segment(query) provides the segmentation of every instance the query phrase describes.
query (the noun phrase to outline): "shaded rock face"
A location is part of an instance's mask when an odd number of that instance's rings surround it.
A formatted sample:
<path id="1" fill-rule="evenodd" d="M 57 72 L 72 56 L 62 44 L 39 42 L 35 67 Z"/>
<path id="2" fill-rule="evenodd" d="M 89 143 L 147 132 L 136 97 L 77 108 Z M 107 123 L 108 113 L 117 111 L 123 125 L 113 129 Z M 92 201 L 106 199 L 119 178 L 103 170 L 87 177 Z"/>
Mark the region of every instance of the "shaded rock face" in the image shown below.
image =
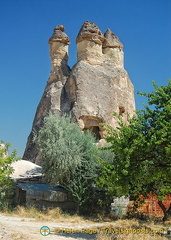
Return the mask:
<path id="1" fill-rule="evenodd" d="M 106 123 L 114 127 L 118 124 L 113 116 L 113 111 L 121 114 L 126 124 L 127 120 L 127 112 L 132 116 L 135 110 L 134 93 L 134 88 L 124 67 L 124 59 L 123 46 L 118 37 L 112 33 L 112 31 L 108 28 L 104 36 L 96 24 L 85 21 L 79 32 L 76 40 L 77 46 L 77 62 L 70 71 L 70 69 L 67 64 L 68 58 L 68 45 L 70 42 L 68 37 L 64 32 L 64 25 L 59 25 L 54 29 L 54 33 L 49 40 L 50 46 L 50 54 L 52 62 L 52 69 L 41 100 L 38 106 L 33 124 L 33 127 L 29 137 L 23 158 L 34 162 L 37 164 L 41 165 L 41 152 L 32 140 L 34 131 L 38 132 L 43 125 L 43 120 L 49 111 L 55 112 L 60 115 L 63 113 L 71 113 L 77 121 L 81 129 L 85 131 L 89 130 L 93 132 L 97 140 L 103 139 L 103 131 L 102 126 L 98 123 Z"/>
<path id="2" fill-rule="evenodd" d="M 70 75 L 70 69 L 67 64 L 68 58 L 68 49 L 69 39 L 67 35 L 63 32 L 65 28 L 62 24 L 55 27 L 54 32 L 52 36 L 49 40 L 50 46 L 50 55 L 52 63 L 52 67 L 49 78 L 42 97 L 38 106 L 33 123 L 33 126 L 27 142 L 26 148 L 23 157 L 27 160 L 29 160 L 41 166 L 41 152 L 40 150 L 33 140 L 35 132 L 37 133 L 43 125 L 43 121 L 48 112 L 51 111 L 55 113 L 61 114 L 61 99 L 66 98 L 62 95 L 64 95 L 64 86 L 66 82 Z"/>

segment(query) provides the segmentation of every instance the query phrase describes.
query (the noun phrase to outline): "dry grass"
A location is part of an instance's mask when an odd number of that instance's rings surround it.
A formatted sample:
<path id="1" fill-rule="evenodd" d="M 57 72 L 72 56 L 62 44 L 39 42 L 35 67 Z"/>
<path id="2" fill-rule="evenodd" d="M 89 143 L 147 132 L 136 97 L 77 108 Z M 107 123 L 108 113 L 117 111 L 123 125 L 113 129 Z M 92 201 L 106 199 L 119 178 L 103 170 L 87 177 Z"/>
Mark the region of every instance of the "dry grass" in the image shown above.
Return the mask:
<path id="1" fill-rule="evenodd" d="M 166 240 L 168 239 L 162 236 L 153 235 L 155 236 L 153 236 L 149 234 L 123 234 L 116 236 L 111 235 L 113 234 L 109 235 L 108 235 L 101 233 L 96 237 L 96 240 Z"/>
<path id="2" fill-rule="evenodd" d="M 119 236 L 117 240 L 126 240 L 124 239 L 131 240 L 166 240 L 168 239 L 162 236 L 153 235 L 155 236 L 153 236 L 149 234 L 136 234 L 138 235 L 132 234 L 128 234 L 130 235 L 125 235 Z"/>
<path id="3" fill-rule="evenodd" d="M 9 214 L 13 216 L 15 216 L 23 218 L 35 218 L 35 221 L 45 221 L 62 222 L 66 222 L 67 219 L 67 222 L 75 223 L 84 222 L 91 222 L 78 215 L 73 215 L 65 214 L 62 212 L 60 208 L 49 209 L 45 211 L 41 211 L 34 207 L 26 208 L 23 206 L 18 206 L 13 212 L 5 211 L 3 213 L 8 215 Z"/>
<path id="4" fill-rule="evenodd" d="M 134 228 L 138 228 L 140 225 L 139 221 L 136 219 L 120 219 L 116 221 L 111 222 L 113 223 L 108 224 L 108 227 L 111 228 L 124 228 L 126 229 L 131 227 Z"/>
<path id="5" fill-rule="evenodd" d="M 113 236 L 111 235 L 108 236 L 108 235 L 101 233 L 99 233 L 96 238 L 96 240 L 113 240 Z"/>
<path id="6" fill-rule="evenodd" d="M 96 240 L 126 240 L 124 239 L 131 240 L 166 240 L 167 238 L 158 234 L 154 235 L 147 233 L 131 233 L 131 232 L 128 234 L 125 232 L 121 234 L 108 234 L 108 235 L 103 231 L 101 231 L 102 228 L 115 229 L 125 229 L 123 230 L 132 229 L 138 230 L 141 229 L 146 229 L 151 230 L 149 229 L 156 230 L 154 229 L 163 230 L 166 234 L 167 230 L 167 229 L 171 229 L 171 222 L 166 223 L 168 224 L 141 221 L 136 219 L 124 219 L 116 220 L 112 221 L 108 219 L 108 221 L 101 221 L 102 225 L 98 227 L 99 232 L 97 236 Z M 69 215 L 62 213 L 62 211 L 58 208 L 50 209 L 46 211 L 41 211 L 33 207 L 27 208 L 26 208 L 22 206 L 18 206 L 14 211 L 9 214 L 11 214 L 18 217 L 25 218 L 34 218 L 36 222 L 37 221 L 47 221 L 51 222 L 70 223 L 85 223 L 91 227 L 92 225 L 100 221 L 98 219 L 94 220 L 93 218 L 89 220 L 77 215 L 72 216 L 68 214 Z M 10 239 L 18 240 L 22 239 L 23 240 L 30 240 L 28 236 L 19 236 L 22 234 L 18 233 Z M 6 211 L 6 215 L 10 213 Z M 25 219 L 22 220 L 25 221 Z"/>
<path id="7" fill-rule="evenodd" d="M 131 228 L 145 227 L 143 226 L 154 229 L 155 228 L 161 228 L 159 229 L 165 228 L 169 228 L 170 230 L 171 222 L 168 222 L 164 224 L 162 222 L 156 223 L 154 221 L 148 222 L 142 221 L 135 219 L 126 219 L 112 220 L 109 218 L 104 219 L 99 217 L 95 219 L 96 218 L 90 218 L 88 219 L 78 215 L 70 215 L 62 212 L 60 208 L 49 209 L 45 211 L 41 211 L 36 208 L 32 207 L 27 208 L 23 206 L 18 206 L 15 210 L 11 211 L 7 210 L 2 212 L 4 213 L 3 214 L 9 215 L 26 218 L 35 218 L 36 221 L 48 221 L 61 222 L 80 223 L 92 223 L 99 222 L 104 223 L 105 227 L 112 228 L 128 228 L 133 227 Z"/>
<path id="8" fill-rule="evenodd" d="M 26 234 L 21 233 L 17 232 L 13 233 L 10 235 L 10 240 L 33 240 L 33 238 Z"/>
<path id="9" fill-rule="evenodd" d="M 131 219 L 126 219 L 128 220 L 118 220 L 111 223 L 107 224 L 104 225 L 103 229 L 105 228 L 110 229 L 123 231 L 122 235 L 119 233 L 107 234 L 108 229 L 105 233 L 105 230 L 101 231 L 97 234 L 96 240 L 166 240 L 168 239 L 160 234 L 160 233 L 166 233 L 167 229 L 171 229 L 171 225 L 170 223 L 163 225 L 165 224 L 150 222 L 139 221 L 135 219 L 129 220 Z M 149 233 L 150 231 L 158 232 L 159 234 Z M 135 231 L 135 233 L 132 232 Z"/>
<path id="10" fill-rule="evenodd" d="M 37 209 L 33 207 L 27 208 L 26 208 L 22 206 L 19 206 L 15 209 L 17 210 L 14 210 L 13 214 L 18 216 L 21 217 L 32 218 L 36 218 L 40 216 L 41 216 L 42 212 Z"/>

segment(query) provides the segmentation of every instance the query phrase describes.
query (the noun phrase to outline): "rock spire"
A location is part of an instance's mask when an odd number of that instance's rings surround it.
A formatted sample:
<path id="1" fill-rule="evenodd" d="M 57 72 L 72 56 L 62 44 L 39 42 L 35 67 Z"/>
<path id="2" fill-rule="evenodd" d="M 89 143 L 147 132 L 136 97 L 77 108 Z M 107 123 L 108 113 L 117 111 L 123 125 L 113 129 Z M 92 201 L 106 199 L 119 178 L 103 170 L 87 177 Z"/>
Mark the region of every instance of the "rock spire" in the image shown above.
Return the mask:
<path id="1" fill-rule="evenodd" d="M 88 22 L 90 21 L 85 21 L 80 30 L 78 34 L 76 39 L 76 43 L 86 40 L 88 40 L 96 43 L 100 45 L 102 45 L 103 42 L 105 38 L 104 37 L 104 36 L 97 25 L 93 21 L 93 23 Z"/>
<path id="2" fill-rule="evenodd" d="M 127 112 L 131 117 L 134 113 L 135 108 L 134 95 L 134 87 L 130 80 L 126 70 L 124 68 L 124 61 L 123 46 L 118 37 L 108 28 L 104 35 L 97 25 L 88 21 L 85 21 L 80 30 L 76 39 L 77 49 L 77 63 L 70 69 L 67 64 L 68 58 L 68 46 L 70 42 L 69 37 L 64 33 L 65 27 L 62 25 L 57 25 L 52 36 L 49 40 L 50 48 L 50 55 L 52 63 L 51 73 L 36 112 L 31 132 L 28 138 L 27 144 L 23 158 L 41 165 L 42 163 L 41 152 L 40 150 L 33 141 L 33 135 L 36 130 L 37 133 L 43 125 L 43 120 L 49 111 L 57 113 L 60 115 L 64 113 L 70 113 L 76 120 L 80 127 L 84 131 L 92 131 L 98 141 L 102 141 L 103 137 L 103 129 L 100 123 L 106 123 L 114 127 L 117 125 L 117 124 L 112 112 L 116 112 L 122 116 L 125 123 L 127 122 Z"/>
<path id="3" fill-rule="evenodd" d="M 52 36 L 50 37 L 49 42 L 49 43 L 58 42 L 64 43 L 66 44 L 70 44 L 70 40 L 66 33 L 64 33 L 65 28 L 64 25 L 58 25 L 54 28 L 54 32 Z"/>
<path id="4" fill-rule="evenodd" d="M 104 34 L 105 39 L 103 43 L 103 48 L 108 48 L 106 47 L 113 48 L 118 48 L 122 49 L 123 48 L 123 44 L 122 44 L 117 36 L 108 28 Z"/>
<path id="5" fill-rule="evenodd" d="M 113 67 L 124 68 L 124 60 L 123 45 L 120 41 L 118 37 L 109 29 L 108 28 L 104 35 L 105 39 L 104 43 L 103 41 L 103 47 L 102 45 L 103 50 L 102 50 L 104 55 L 105 61 L 108 65 L 112 65 Z"/>

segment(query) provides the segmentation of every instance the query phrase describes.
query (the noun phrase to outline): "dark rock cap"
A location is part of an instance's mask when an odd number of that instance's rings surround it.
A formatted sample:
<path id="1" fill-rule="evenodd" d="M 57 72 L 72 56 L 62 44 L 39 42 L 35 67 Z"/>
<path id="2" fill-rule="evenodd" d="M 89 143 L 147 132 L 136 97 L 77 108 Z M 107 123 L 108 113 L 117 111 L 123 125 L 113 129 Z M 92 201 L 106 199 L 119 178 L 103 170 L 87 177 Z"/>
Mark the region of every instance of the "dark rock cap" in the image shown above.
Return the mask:
<path id="1" fill-rule="evenodd" d="M 80 30 L 78 34 L 76 39 L 76 43 L 80 42 L 84 40 L 87 40 L 92 41 L 99 44 L 99 45 L 103 45 L 102 44 L 104 40 L 104 36 L 98 27 L 95 23 L 90 23 L 89 21 L 85 21 Z"/>
<path id="2" fill-rule="evenodd" d="M 54 28 L 54 32 L 53 34 L 49 40 L 48 43 L 59 42 L 67 44 L 70 44 L 70 40 L 66 33 L 64 33 L 65 28 L 64 25 L 58 25 Z"/>
<path id="3" fill-rule="evenodd" d="M 108 28 L 104 35 L 105 39 L 103 43 L 103 48 L 108 48 L 106 47 L 114 48 L 118 48 L 122 49 L 123 48 L 123 44 L 122 44 L 117 36 L 109 29 Z"/>

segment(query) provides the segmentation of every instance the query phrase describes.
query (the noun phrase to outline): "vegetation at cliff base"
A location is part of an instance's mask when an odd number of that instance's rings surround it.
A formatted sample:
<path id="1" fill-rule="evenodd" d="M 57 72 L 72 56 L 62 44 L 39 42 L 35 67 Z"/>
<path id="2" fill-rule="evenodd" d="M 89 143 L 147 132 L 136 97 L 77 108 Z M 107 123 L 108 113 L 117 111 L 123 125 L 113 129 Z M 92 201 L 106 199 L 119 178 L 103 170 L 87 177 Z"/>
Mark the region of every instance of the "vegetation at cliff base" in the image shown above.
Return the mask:
<path id="1" fill-rule="evenodd" d="M 128 119 L 129 124 L 125 125 L 121 116 L 115 115 L 118 120 L 119 126 L 115 129 L 105 124 L 105 128 L 107 132 L 106 139 L 111 145 L 110 149 L 115 153 L 115 157 L 111 163 L 103 161 L 100 176 L 98 180 L 98 185 L 107 190 L 109 195 L 111 195 L 119 197 L 125 195 L 130 196 L 131 199 L 138 199 L 139 195 L 147 196 L 150 192 L 156 196 L 157 196 L 159 205 L 163 211 L 165 221 L 168 217 L 171 209 L 167 210 L 162 202 L 167 194 L 171 194 L 171 80 L 168 81 L 168 86 L 164 86 L 158 87 L 154 81 L 154 91 L 150 93 L 138 93 L 148 98 L 148 105 L 142 110 L 137 111 L 136 115 L 132 119 Z"/>
<path id="2" fill-rule="evenodd" d="M 94 158 L 95 140 L 93 136 L 88 132 L 82 132 L 79 127 L 77 123 L 73 122 L 69 116 L 64 116 L 60 117 L 54 114 L 50 113 L 44 120 L 44 126 L 40 130 L 38 134 L 35 138 L 36 143 L 38 143 L 42 151 L 43 163 L 42 167 L 44 178 L 48 183 L 53 184 L 60 184 L 68 190 L 72 197 L 72 199 L 76 204 L 79 210 L 81 206 L 83 206 L 85 202 L 92 197 L 91 195 L 94 182 L 97 177 L 98 165 L 98 161 Z"/>

